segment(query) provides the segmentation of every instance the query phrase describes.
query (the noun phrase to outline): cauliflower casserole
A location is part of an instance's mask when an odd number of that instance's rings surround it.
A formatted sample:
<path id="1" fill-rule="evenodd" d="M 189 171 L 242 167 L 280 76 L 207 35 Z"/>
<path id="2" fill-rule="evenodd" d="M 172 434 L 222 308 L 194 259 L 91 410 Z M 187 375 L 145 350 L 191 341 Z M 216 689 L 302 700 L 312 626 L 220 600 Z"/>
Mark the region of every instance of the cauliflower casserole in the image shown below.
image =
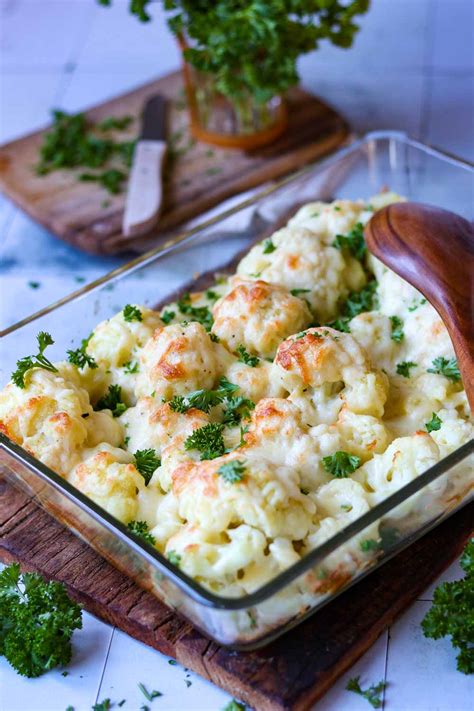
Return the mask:
<path id="1" fill-rule="evenodd" d="M 0 427 L 3 432 L 160 551 L 182 571 L 219 596 L 238 597 L 254 591 L 474 436 L 473 427 L 454 352 L 446 329 L 433 307 L 413 288 L 367 253 L 362 228 L 377 208 L 399 197 L 387 192 L 367 202 L 342 200 L 304 205 L 285 227 L 252 248 L 240 262 L 234 275 L 219 278 L 209 290 L 185 294 L 159 311 L 132 304 L 100 324 L 64 362 L 51 363 L 44 352 L 52 338 L 39 334 L 39 355 L 20 360 L 11 381 L 0 394 Z M 307 573 L 303 584 L 308 595 L 323 594 L 329 582 L 347 579 L 376 555 L 384 532 L 377 523 L 328 559 L 325 571 Z M 467 468 L 455 481 L 443 476 L 397 511 L 398 517 L 412 516 L 416 506 L 444 507 L 470 484 Z"/>

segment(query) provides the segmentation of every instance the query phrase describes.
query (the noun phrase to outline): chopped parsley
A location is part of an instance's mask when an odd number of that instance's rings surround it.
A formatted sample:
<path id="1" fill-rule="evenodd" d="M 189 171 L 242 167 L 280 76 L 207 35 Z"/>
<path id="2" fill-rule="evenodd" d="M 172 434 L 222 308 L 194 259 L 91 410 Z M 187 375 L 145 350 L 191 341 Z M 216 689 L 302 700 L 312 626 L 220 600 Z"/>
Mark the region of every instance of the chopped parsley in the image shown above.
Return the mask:
<path id="1" fill-rule="evenodd" d="M 129 127 L 133 120 L 132 116 L 123 116 L 121 117 L 109 117 L 103 120 L 96 125 L 98 129 L 105 132 L 111 130 L 124 130 Z"/>
<path id="2" fill-rule="evenodd" d="M 334 320 L 326 324 L 327 326 L 335 329 L 341 332 L 350 333 L 351 331 L 349 324 L 350 319 L 346 317 L 342 317 Z"/>
<path id="3" fill-rule="evenodd" d="M 359 467 L 361 463 L 361 459 L 357 456 L 344 451 L 337 451 L 332 455 L 323 457 L 322 461 L 324 469 L 333 476 L 337 478 L 343 478 L 347 477 Z"/>
<path id="4" fill-rule="evenodd" d="M 185 293 L 177 303 L 177 307 L 182 314 L 189 316 L 191 321 L 196 321 L 202 324 L 207 331 L 211 330 L 213 323 L 213 318 L 208 306 L 194 307 L 191 303 L 191 297 L 189 293 Z"/>
<path id="5" fill-rule="evenodd" d="M 410 371 L 411 369 L 417 367 L 417 363 L 409 361 L 404 361 L 396 364 L 396 373 L 406 378 L 411 378 Z"/>
<path id="6" fill-rule="evenodd" d="M 263 254 L 269 254 L 275 251 L 277 248 L 270 237 L 263 242 Z"/>
<path id="7" fill-rule="evenodd" d="M 161 315 L 161 319 L 166 325 L 168 324 L 175 318 L 176 314 L 174 311 L 169 310 L 165 310 Z"/>
<path id="8" fill-rule="evenodd" d="M 136 321 L 141 322 L 143 318 L 142 314 L 139 308 L 133 305 L 127 304 L 123 309 L 122 313 L 125 321 L 128 322 Z"/>
<path id="9" fill-rule="evenodd" d="M 239 460 L 232 460 L 234 461 L 227 462 L 220 466 L 217 472 L 227 483 L 232 484 L 242 481 L 245 475 L 245 461 Z"/>
<path id="10" fill-rule="evenodd" d="M 181 562 L 182 556 L 175 551 L 173 550 L 172 550 L 167 553 L 167 557 L 170 563 L 178 567 L 179 567 Z"/>
<path id="11" fill-rule="evenodd" d="M 155 470 L 161 465 L 161 461 L 154 449 L 150 448 L 149 449 L 137 450 L 134 455 L 135 459 L 135 467 L 143 477 L 147 486 Z"/>
<path id="12" fill-rule="evenodd" d="M 211 289 L 207 289 L 205 293 L 206 298 L 211 301 L 216 301 L 221 297 L 218 293 Z"/>
<path id="13" fill-rule="evenodd" d="M 220 341 L 220 339 L 218 335 L 210 331 L 209 336 L 212 342 L 217 343 L 221 342 Z"/>
<path id="14" fill-rule="evenodd" d="M 459 382 L 461 379 L 461 375 L 458 366 L 457 360 L 454 358 L 448 359 L 444 357 L 438 357 L 433 360 L 432 365 L 433 367 L 428 369 L 429 373 L 441 374 L 453 382 Z"/>
<path id="15" fill-rule="evenodd" d="M 378 541 L 374 539 L 367 539 L 360 542 L 360 547 L 361 551 L 366 552 L 376 551 L 380 549 L 382 544 Z"/>
<path id="16" fill-rule="evenodd" d="M 364 287 L 359 291 L 351 292 L 342 306 L 341 311 L 343 317 L 351 319 L 361 313 L 372 310 L 377 307 L 377 297 L 376 293 L 377 285 L 377 280 L 372 280 Z"/>
<path id="17" fill-rule="evenodd" d="M 360 261 L 365 257 L 367 250 L 365 242 L 363 230 L 364 230 L 363 224 L 359 222 L 345 235 L 337 234 L 335 239 L 332 245 L 341 251 L 345 251 Z"/>
<path id="18" fill-rule="evenodd" d="M 38 677 L 55 667 L 67 665 L 71 658 L 71 639 L 74 629 L 82 629 L 81 608 L 69 598 L 63 583 L 53 581 L 49 582 L 37 573 L 20 573 L 19 563 L 14 563 L 0 571 L 0 652 L 18 673 L 27 677 Z"/>
<path id="19" fill-rule="evenodd" d="M 31 289 L 38 289 L 41 285 L 41 283 L 37 281 L 30 281 L 29 280 L 28 285 Z"/>
<path id="20" fill-rule="evenodd" d="M 422 630 L 425 637 L 435 639 L 450 636 L 452 646 L 459 651 L 457 658 L 457 670 L 465 674 L 474 674 L 473 626 L 474 622 L 473 614 L 474 594 L 474 538 L 470 539 L 459 562 L 465 573 L 465 577 L 457 581 L 440 583 L 434 591 L 433 604 L 421 623 Z"/>
<path id="21" fill-rule="evenodd" d="M 126 179 L 126 175 L 123 171 L 115 169 L 109 169 L 96 174 L 92 173 L 81 173 L 78 178 L 80 182 L 97 182 L 110 193 L 115 195 L 121 193 L 122 184 Z M 108 207 L 108 201 L 104 201 L 103 206 Z"/>
<path id="22" fill-rule="evenodd" d="M 259 363 L 259 358 L 248 353 L 244 346 L 242 344 L 237 347 L 236 351 L 239 356 L 238 361 L 242 362 L 251 367 L 256 367 Z"/>
<path id="23" fill-rule="evenodd" d="M 83 369 L 87 366 L 92 369 L 98 368 L 98 364 L 93 357 L 87 353 L 86 349 L 91 336 L 88 338 L 82 340 L 82 344 L 78 349 L 74 350 L 67 350 L 68 361 L 80 369 Z"/>
<path id="24" fill-rule="evenodd" d="M 97 703 L 92 706 L 92 711 L 109 711 L 113 707 L 109 698 L 107 698 L 100 702 Z"/>
<path id="25" fill-rule="evenodd" d="M 442 422 L 442 421 L 439 417 L 434 411 L 430 420 L 431 421 L 429 421 L 425 423 L 426 430 L 429 434 L 433 431 L 437 431 L 441 428 Z"/>
<path id="26" fill-rule="evenodd" d="M 391 322 L 391 339 L 396 342 L 400 343 L 404 338 L 403 324 L 403 320 L 399 317 L 395 315 L 389 317 Z"/>
<path id="27" fill-rule="evenodd" d="M 195 449 L 200 452 L 200 460 L 206 460 L 213 459 L 223 455 L 225 452 L 225 446 L 222 433 L 225 425 L 218 423 L 210 423 L 196 430 L 185 440 L 184 445 L 186 450 L 191 450 Z"/>
<path id="28" fill-rule="evenodd" d="M 225 400 L 225 407 L 223 419 L 223 423 L 232 426 L 237 425 L 241 422 L 242 418 L 246 419 L 250 419 L 250 411 L 255 408 L 255 404 L 253 401 L 242 396 L 227 396 Z"/>
<path id="29" fill-rule="evenodd" d="M 126 404 L 122 400 L 121 386 L 117 385 L 110 385 L 106 394 L 98 400 L 94 408 L 97 411 L 105 409 L 111 410 L 114 417 L 118 417 L 124 413 L 127 408 Z"/>
<path id="30" fill-rule="evenodd" d="M 38 349 L 38 354 L 31 356 L 27 356 L 18 360 L 16 364 L 17 368 L 12 374 L 11 379 L 16 386 L 23 389 L 25 388 L 25 376 L 28 371 L 36 367 L 42 368 L 51 372 L 59 372 L 53 364 L 44 354 L 45 349 L 50 345 L 54 344 L 54 341 L 49 333 L 45 332 L 41 332 L 37 335 Z"/>
<path id="31" fill-rule="evenodd" d="M 386 686 L 385 682 L 381 680 L 378 684 L 374 684 L 364 690 L 360 687 L 360 676 L 358 676 L 350 679 L 346 687 L 346 689 L 360 695 L 364 698 L 371 704 L 373 708 L 377 709 L 382 706 L 382 701 L 381 696 Z"/>
<path id="32" fill-rule="evenodd" d="M 151 692 L 148 691 L 143 683 L 138 683 L 138 687 L 148 701 L 153 701 L 154 699 L 163 695 L 162 693 L 156 690 L 152 690 Z"/>
<path id="33" fill-rule="evenodd" d="M 234 699 L 233 699 L 221 710 L 224 711 L 246 711 L 246 707 L 243 703 L 239 702 Z"/>
<path id="34" fill-rule="evenodd" d="M 150 533 L 148 524 L 144 521 L 138 521 L 134 520 L 127 524 L 127 528 L 134 534 L 153 546 L 156 544 L 156 540 L 152 534 Z"/>
<path id="35" fill-rule="evenodd" d="M 123 364 L 123 368 L 126 373 L 129 374 L 134 374 L 138 373 L 139 369 L 139 365 L 137 361 L 134 362 L 130 360 Z"/>
<path id="36" fill-rule="evenodd" d="M 426 298 L 422 298 L 418 303 L 416 302 L 411 305 L 413 306 L 408 307 L 408 311 L 411 312 L 412 312 L 418 309 L 418 308 L 428 302 Z"/>
<path id="37" fill-rule="evenodd" d="M 290 292 L 293 296 L 300 296 L 301 294 L 310 293 L 311 289 L 296 288 L 295 289 L 291 289 Z"/>

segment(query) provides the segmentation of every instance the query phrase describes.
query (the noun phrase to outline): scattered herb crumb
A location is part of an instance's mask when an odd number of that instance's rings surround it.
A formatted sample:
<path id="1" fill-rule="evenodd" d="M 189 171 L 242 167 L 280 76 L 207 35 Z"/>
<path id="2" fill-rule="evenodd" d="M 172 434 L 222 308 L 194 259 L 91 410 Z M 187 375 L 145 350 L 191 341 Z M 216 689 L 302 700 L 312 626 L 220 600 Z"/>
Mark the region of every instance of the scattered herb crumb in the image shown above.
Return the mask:
<path id="1" fill-rule="evenodd" d="M 37 281 L 29 281 L 28 284 L 28 286 L 32 289 L 36 290 L 37 289 L 41 286 L 41 283 Z"/>
<path id="2" fill-rule="evenodd" d="M 222 710 L 223 711 L 246 711 L 246 706 L 242 703 L 234 699 L 228 703 Z"/>
<path id="3" fill-rule="evenodd" d="M 259 357 L 255 356 L 248 353 L 243 344 L 242 344 L 237 347 L 236 351 L 239 356 L 238 361 L 242 362 L 251 367 L 257 367 L 259 363 Z"/>
<path id="4" fill-rule="evenodd" d="M 153 701 L 154 699 L 163 695 L 162 693 L 156 690 L 148 691 L 144 684 L 140 682 L 138 685 L 139 690 L 140 690 L 148 701 Z"/>
<path id="5" fill-rule="evenodd" d="M 410 378 L 411 376 L 410 369 L 417 367 L 417 363 L 409 361 L 404 361 L 396 364 L 396 373 L 406 378 Z"/>
<path id="6" fill-rule="evenodd" d="M 403 320 L 399 317 L 395 315 L 389 317 L 391 322 L 391 339 L 396 342 L 399 343 L 404 339 Z"/>
<path id="7" fill-rule="evenodd" d="M 172 550 L 167 553 L 167 557 L 169 561 L 171 564 L 177 566 L 175 567 L 179 567 L 181 562 L 182 557 L 173 550 Z"/>
<path id="8" fill-rule="evenodd" d="M 381 695 L 386 687 L 385 681 L 381 681 L 377 684 L 374 684 L 364 690 L 360 687 L 360 676 L 358 676 L 350 679 L 346 687 L 346 689 L 360 695 L 364 698 L 376 709 L 381 707 L 382 703 Z"/>

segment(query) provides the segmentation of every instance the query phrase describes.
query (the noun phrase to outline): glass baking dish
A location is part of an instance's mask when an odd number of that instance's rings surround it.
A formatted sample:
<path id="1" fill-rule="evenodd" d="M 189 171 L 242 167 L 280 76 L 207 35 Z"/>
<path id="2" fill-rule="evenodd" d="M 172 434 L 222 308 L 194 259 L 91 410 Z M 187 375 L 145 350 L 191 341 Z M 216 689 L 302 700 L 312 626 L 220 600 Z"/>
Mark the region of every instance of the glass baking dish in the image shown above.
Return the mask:
<path id="1" fill-rule="evenodd" d="M 472 499 L 474 439 L 470 441 L 372 509 L 256 591 L 240 598 L 226 598 L 213 594 L 178 569 L 163 556 L 43 464 L 0 433 L 0 460 L 5 476 L 123 572 L 184 617 L 211 639 L 236 649 L 254 649 L 288 630 Z M 67 348 L 75 348 L 98 322 L 113 315 L 129 302 L 155 305 L 186 286 L 198 273 L 222 271 L 224 266 L 273 227 L 302 202 L 340 198 L 367 198 L 386 186 L 412 200 L 436 204 L 471 219 L 474 202 L 474 165 L 391 131 L 372 132 L 327 159 L 307 167 L 189 231 L 177 235 L 166 243 L 2 332 L 1 383 L 7 381 L 17 359 L 25 355 L 40 329 L 52 333 L 56 343 L 47 354 L 53 360 L 60 360 Z M 380 526 L 378 542 L 362 555 L 361 541 L 372 541 L 375 526 Z"/>

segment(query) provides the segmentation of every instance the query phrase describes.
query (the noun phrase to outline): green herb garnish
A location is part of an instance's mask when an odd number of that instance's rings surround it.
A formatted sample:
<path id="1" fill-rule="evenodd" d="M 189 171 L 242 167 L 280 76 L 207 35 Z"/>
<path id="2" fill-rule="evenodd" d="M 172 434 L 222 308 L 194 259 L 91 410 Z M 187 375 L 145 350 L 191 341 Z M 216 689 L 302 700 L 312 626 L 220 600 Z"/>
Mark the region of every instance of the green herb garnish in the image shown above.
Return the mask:
<path id="1" fill-rule="evenodd" d="M 399 343 L 404 339 L 403 321 L 399 316 L 394 315 L 389 317 L 391 322 L 391 339 Z"/>
<path id="2" fill-rule="evenodd" d="M 334 320 L 326 324 L 329 327 L 342 332 L 350 333 L 351 331 L 349 324 L 350 319 L 346 317 L 346 318 L 342 317 Z"/>
<path id="3" fill-rule="evenodd" d="M 442 422 L 442 421 L 439 417 L 434 411 L 430 420 L 431 421 L 429 421 L 425 423 L 426 430 L 429 434 L 433 431 L 437 431 L 441 428 Z"/>
<path id="4" fill-rule="evenodd" d="M 404 361 L 396 364 L 396 373 L 406 378 L 411 378 L 410 369 L 417 367 L 417 363 L 409 361 Z"/>
<path id="5" fill-rule="evenodd" d="M 211 330 L 214 321 L 213 320 L 212 314 L 207 306 L 193 307 L 191 303 L 191 297 L 189 293 L 185 293 L 177 303 L 177 307 L 182 314 L 189 316 L 191 321 L 196 321 L 202 324 L 207 331 Z"/>
<path id="6" fill-rule="evenodd" d="M 300 296 L 301 294 L 310 293 L 311 290 L 310 289 L 298 288 L 294 288 L 296 289 L 291 289 L 290 292 L 293 296 Z"/>
<path id="7" fill-rule="evenodd" d="M 92 711 L 110 711 L 110 710 L 112 706 L 111 702 L 109 698 L 107 698 L 100 702 L 97 703 L 92 706 Z"/>
<path id="8" fill-rule="evenodd" d="M 186 450 L 191 450 L 195 449 L 199 451 L 201 460 L 207 460 L 216 458 L 225 454 L 225 446 L 222 433 L 225 425 L 218 423 L 210 423 L 196 430 L 185 440 L 184 445 Z"/>
<path id="9" fill-rule="evenodd" d="M 154 699 L 163 695 L 162 693 L 156 690 L 153 690 L 150 692 L 147 690 L 143 683 L 138 683 L 138 687 L 148 701 L 153 701 Z"/>
<path id="10" fill-rule="evenodd" d="M 165 310 L 161 315 L 161 319 L 166 325 L 170 323 L 175 317 L 176 313 L 175 312 L 170 310 Z"/>
<path id="11" fill-rule="evenodd" d="M 30 288 L 35 290 L 39 288 L 41 284 L 37 281 L 30 281 L 29 280 L 28 285 Z"/>
<path id="12" fill-rule="evenodd" d="M 237 347 L 236 351 L 239 356 L 238 361 L 242 362 L 251 367 L 257 367 L 259 363 L 259 357 L 249 354 L 242 344 Z"/>
<path id="13" fill-rule="evenodd" d="M 139 369 L 139 363 L 136 361 L 134 362 L 130 360 L 123 364 L 123 366 L 122 366 L 124 370 L 127 374 L 134 374 L 138 373 Z"/>
<path id="14" fill-rule="evenodd" d="M 432 373 L 439 374 L 444 376 L 453 382 L 459 382 L 461 379 L 461 375 L 458 366 L 457 360 L 454 358 L 448 359 L 444 357 L 436 357 L 432 363 L 433 368 L 429 368 L 427 372 Z"/>
<path id="15" fill-rule="evenodd" d="M 146 487 L 150 481 L 155 470 L 161 465 L 161 461 L 154 449 L 150 448 L 148 449 L 138 450 L 134 453 L 135 461 L 135 467 L 143 477 L 145 481 Z"/>
<path id="16" fill-rule="evenodd" d="M 333 476 L 337 478 L 343 478 L 347 477 L 359 467 L 361 463 L 361 459 L 357 456 L 344 451 L 337 451 L 332 455 L 323 457 L 322 461 L 324 469 Z"/>
<path id="17" fill-rule="evenodd" d="M 377 284 L 377 280 L 372 280 L 363 288 L 357 292 L 351 292 L 342 306 L 341 311 L 343 317 L 350 319 L 361 313 L 372 310 L 377 307 L 377 298 L 376 294 Z"/>
<path id="18" fill-rule="evenodd" d="M 382 705 L 381 695 L 386 687 L 385 681 L 381 681 L 377 684 L 372 685 L 365 690 L 362 689 L 360 685 L 360 676 L 350 679 L 346 687 L 346 689 L 362 696 L 371 704 L 373 708 L 380 708 Z"/>
<path id="19" fill-rule="evenodd" d="M 360 542 L 360 547 L 361 551 L 366 552 L 376 551 L 381 549 L 381 542 L 378 541 L 374 539 L 367 539 Z"/>
<path id="20" fill-rule="evenodd" d="M 246 711 L 246 707 L 243 703 L 239 702 L 234 699 L 233 699 L 221 710 L 224 711 Z"/>
<path id="21" fill-rule="evenodd" d="M 58 666 L 67 665 L 71 658 L 71 638 L 74 630 L 82 628 L 81 608 L 69 598 L 63 584 L 58 582 L 48 582 L 37 573 L 25 573 L 20 576 L 20 565 L 15 563 L 3 569 L 0 574 L 0 656 L 4 656 L 14 669 L 20 674 L 27 677 L 37 677 Z"/>
<path id="22" fill-rule="evenodd" d="M 101 121 L 97 125 L 98 129 L 105 132 L 111 130 L 120 130 L 122 131 L 129 127 L 133 120 L 132 116 L 124 116 L 120 117 L 109 117 Z"/>
<path id="23" fill-rule="evenodd" d="M 75 350 L 67 350 L 68 361 L 80 369 L 83 369 L 87 366 L 92 369 L 98 368 L 98 365 L 93 356 L 89 355 L 86 350 L 90 337 L 87 339 L 83 339 L 81 347 Z"/>
<path id="24" fill-rule="evenodd" d="M 363 230 L 364 230 L 362 223 L 357 223 L 347 235 L 337 234 L 333 244 L 333 246 L 342 251 L 345 251 L 355 257 L 356 259 L 361 260 L 365 257 L 367 250 L 365 242 Z"/>
<path id="25" fill-rule="evenodd" d="M 143 318 L 142 314 L 139 308 L 133 305 L 127 304 L 123 309 L 122 313 L 125 321 L 128 322 L 136 321 L 141 322 Z"/>
<path id="26" fill-rule="evenodd" d="M 465 572 L 465 577 L 457 581 L 441 583 L 434 591 L 433 604 L 421 623 L 422 630 L 425 637 L 436 639 L 449 636 L 453 647 L 459 651 L 457 658 L 457 669 L 466 674 L 474 674 L 474 648 L 473 644 L 474 634 L 474 538 L 472 538 L 466 547 L 460 561 L 461 566 Z"/>
<path id="27" fill-rule="evenodd" d="M 127 524 L 127 528 L 134 534 L 153 546 L 156 544 L 156 540 L 152 534 L 150 533 L 148 524 L 144 521 L 138 521 L 134 520 Z"/>
<path id="28" fill-rule="evenodd" d="M 83 173 L 79 175 L 79 181 L 84 182 L 97 182 L 111 194 L 120 194 L 123 182 L 126 180 L 127 176 L 124 172 L 117 169 L 109 169 L 107 170 L 96 174 L 90 173 Z M 109 205 L 104 204 L 104 208 Z"/>
<path id="29" fill-rule="evenodd" d="M 232 426 L 237 425 L 241 422 L 242 418 L 246 419 L 250 419 L 250 411 L 255 408 L 255 403 L 249 399 L 239 396 L 231 397 L 227 396 L 225 400 L 225 407 L 223 419 L 223 423 Z"/>
<path id="30" fill-rule="evenodd" d="M 263 242 L 263 254 L 269 254 L 275 251 L 277 248 L 270 237 Z"/>
<path id="31" fill-rule="evenodd" d="M 245 475 L 245 461 L 237 460 L 232 460 L 234 461 L 227 462 L 220 466 L 217 472 L 227 483 L 232 484 L 242 481 Z"/>
<path id="32" fill-rule="evenodd" d="M 114 417 L 118 417 L 124 413 L 127 408 L 126 404 L 122 400 L 121 386 L 117 385 L 110 385 L 106 394 L 98 400 L 94 408 L 97 411 L 105 409 L 111 410 Z"/>
<path id="33" fill-rule="evenodd" d="M 175 551 L 173 550 L 172 550 L 167 553 L 167 557 L 170 563 L 178 567 L 179 567 L 181 562 L 182 556 Z"/>
<path id="34" fill-rule="evenodd" d="M 11 379 L 16 386 L 23 389 L 25 388 L 25 376 L 28 371 L 36 367 L 45 369 L 51 372 L 59 372 L 53 364 L 44 354 L 45 349 L 50 345 L 54 344 L 54 341 L 49 333 L 45 332 L 41 332 L 37 335 L 38 349 L 38 354 L 22 358 L 17 361 L 17 368 L 12 374 Z"/>

